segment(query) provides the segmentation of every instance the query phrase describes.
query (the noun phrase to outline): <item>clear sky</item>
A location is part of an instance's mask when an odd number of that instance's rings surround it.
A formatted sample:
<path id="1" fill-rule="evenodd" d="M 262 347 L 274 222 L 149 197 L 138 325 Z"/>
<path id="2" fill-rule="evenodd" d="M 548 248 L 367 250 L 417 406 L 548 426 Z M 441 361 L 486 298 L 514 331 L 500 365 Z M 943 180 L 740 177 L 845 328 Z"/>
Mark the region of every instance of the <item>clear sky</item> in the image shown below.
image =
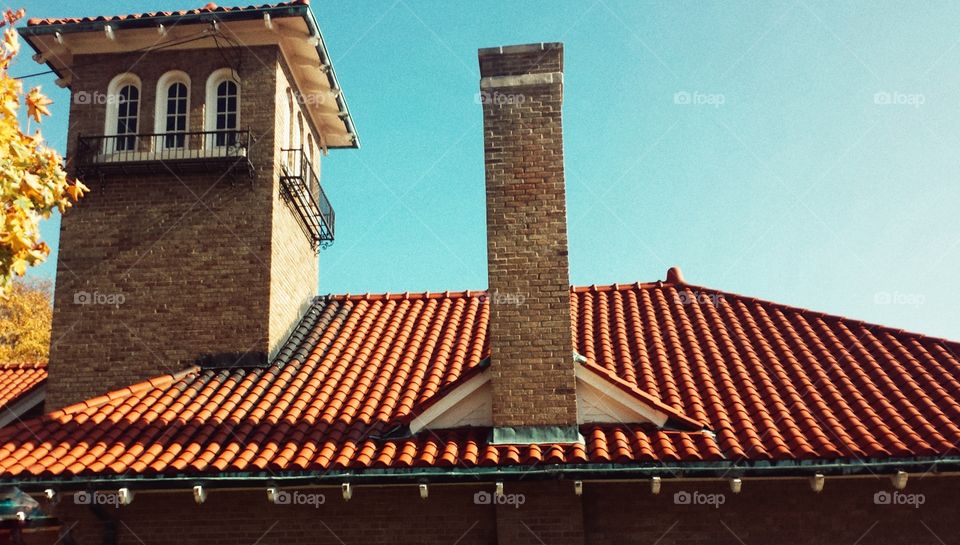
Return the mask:
<path id="1" fill-rule="evenodd" d="M 479 47 L 545 41 L 565 42 L 565 138 L 571 281 L 576 285 L 662 280 L 669 265 L 681 266 L 687 282 L 960 340 L 960 213 L 960 2 L 871 3 L 798 0 L 790 2 L 649 2 L 609 0 L 464 2 L 404 0 L 368 1 L 325 0 L 312 3 L 362 140 L 362 150 L 332 151 L 323 164 L 323 185 L 337 212 L 337 241 L 321 254 L 320 293 L 482 289 L 486 287 L 483 155 L 476 54 Z M 204 0 L 62 2 L 26 0 L 29 17 L 98 15 L 200 7 Z M 46 77 L 32 78 L 55 99 L 53 119 L 43 124 L 46 138 L 63 152 L 66 134 L 68 94 Z M 26 54 L 13 71 L 19 76 L 40 69 Z M 31 275 L 53 277 L 54 256 Z M 58 226 L 53 220 L 43 229 L 55 249 Z"/>

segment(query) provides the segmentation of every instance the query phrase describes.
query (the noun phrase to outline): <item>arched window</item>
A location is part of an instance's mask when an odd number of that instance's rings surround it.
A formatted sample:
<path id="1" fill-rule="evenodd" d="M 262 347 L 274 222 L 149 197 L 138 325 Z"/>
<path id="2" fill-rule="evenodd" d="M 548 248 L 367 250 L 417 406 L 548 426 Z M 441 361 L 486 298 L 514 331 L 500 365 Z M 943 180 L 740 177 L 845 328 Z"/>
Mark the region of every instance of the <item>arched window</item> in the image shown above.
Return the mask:
<path id="1" fill-rule="evenodd" d="M 284 147 L 288 149 L 293 148 L 294 121 L 295 106 L 293 93 L 291 89 L 287 88 L 286 94 L 287 96 L 287 117 L 286 119 L 288 128 L 286 141 Z"/>
<path id="2" fill-rule="evenodd" d="M 311 195 L 316 196 L 319 192 L 319 182 L 317 165 L 315 163 L 314 142 L 312 134 L 308 134 L 306 144 L 306 154 L 309 172 L 309 183 L 308 188 Z"/>
<path id="3" fill-rule="evenodd" d="M 296 134 L 297 138 L 297 143 L 296 147 L 302 150 L 304 146 L 304 122 L 303 118 L 302 113 L 298 111 L 297 114 L 297 130 Z"/>
<path id="4" fill-rule="evenodd" d="M 136 150 L 137 145 L 137 134 L 139 122 L 140 100 L 140 78 L 131 73 L 123 73 L 113 78 L 108 86 L 108 99 L 105 132 L 108 137 L 105 142 L 105 152 Z"/>
<path id="5" fill-rule="evenodd" d="M 312 134 L 308 134 L 305 149 L 307 160 L 310 164 L 312 170 L 314 161 L 314 146 Z"/>
<path id="6" fill-rule="evenodd" d="M 162 136 L 157 139 L 163 149 L 175 149 L 187 147 L 186 133 L 189 125 L 189 106 L 190 80 L 188 75 L 181 71 L 171 71 L 164 74 L 158 81 L 156 99 L 155 126 L 155 133 Z"/>
<path id="7" fill-rule="evenodd" d="M 291 88 L 286 88 L 287 105 L 287 109 L 285 121 L 287 128 L 286 135 L 283 147 L 284 165 L 287 169 L 294 169 L 296 162 L 296 154 L 294 142 L 294 129 L 295 107 L 294 96 Z"/>
<path id="8" fill-rule="evenodd" d="M 215 131 L 213 138 L 209 139 L 210 145 L 217 147 L 232 146 L 236 144 L 239 124 L 240 82 L 235 70 L 224 68 L 213 72 L 207 81 L 206 90 L 206 131 Z"/>

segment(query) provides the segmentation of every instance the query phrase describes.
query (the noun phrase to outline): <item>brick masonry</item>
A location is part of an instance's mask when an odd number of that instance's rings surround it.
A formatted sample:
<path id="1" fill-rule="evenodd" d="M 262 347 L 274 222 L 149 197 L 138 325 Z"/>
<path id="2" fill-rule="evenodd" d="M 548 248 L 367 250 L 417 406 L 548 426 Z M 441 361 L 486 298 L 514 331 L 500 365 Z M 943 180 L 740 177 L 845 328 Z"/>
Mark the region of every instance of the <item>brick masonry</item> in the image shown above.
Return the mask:
<path id="1" fill-rule="evenodd" d="M 505 494 L 523 494 L 521 505 L 475 504 L 474 493 L 492 490 L 492 484 L 431 485 L 429 499 L 420 500 L 416 485 L 384 487 L 355 487 L 351 501 L 343 502 L 338 487 L 297 489 L 300 494 L 324 494 L 322 506 L 269 504 L 264 490 L 239 491 L 209 490 L 207 502 L 196 506 L 189 490 L 137 493 L 132 505 L 118 508 L 104 506 L 100 515 L 116 522 L 118 545 L 205 544 L 330 544 L 381 543 L 418 544 L 591 545 L 708 543 L 717 545 L 790 544 L 954 544 L 960 534 L 960 521 L 955 517 L 957 477 L 914 476 L 902 494 L 923 494 L 923 505 L 875 505 L 873 495 L 880 491 L 892 493 L 889 478 L 828 478 L 823 493 L 813 493 L 805 479 L 745 480 L 741 494 L 732 495 L 725 481 L 665 481 L 660 495 L 650 494 L 648 481 L 610 483 L 584 482 L 583 497 L 574 496 L 572 481 L 506 482 Z M 104 543 L 105 526 L 88 506 L 74 505 L 72 494 L 64 494 L 57 506 L 51 508 L 80 545 Z M 721 506 L 676 504 L 674 498 L 676 492 L 724 495 Z M 27 534 L 27 544 L 54 543 L 56 530 Z"/>
<path id="2" fill-rule="evenodd" d="M 577 414 L 574 371 L 571 353 L 570 311 L 562 130 L 562 83 L 559 78 L 548 84 L 520 84 L 505 81 L 501 76 L 562 73 L 562 44 L 483 49 L 479 56 L 483 105 L 485 164 L 487 203 L 487 238 L 489 289 L 491 300 L 491 375 L 494 425 L 498 427 L 576 425 Z"/>
<path id="3" fill-rule="evenodd" d="M 112 175 L 83 179 L 92 191 L 62 220 L 46 407 L 50 410 L 161 374 L 176 371 L 208 354 L 268 354 L 283 338 L 316 288 L 317 257 L 285 202 L 279 197 L 278 110 L 276 97 L 285 92 L 286 80 L 280 50 L 273 46 L 230 50 L 228 59 L 236 59 L 241 82 L 239 127 L 251 129 L 255 141 L 249 153 L 256 170 L 252 180 L 243 172 L 177 176 L 158 161 L 156 172 L 140 175 Z M 111 78 L 123 72 L 133 72 L 142 80 L 139 132 L 153 132 L 156 88 L 159 77 L 169 70 L 184 70 L 191 78 L 189 130 L 203 130 L 206 79 L 215 70 L 225 66 L 224 57 L 209 49 L 183 51 L 76 56 L 83 69 L 74 76 L 67 157 L 75 156 L 78 135 L 104 134 L 106 103 L 88 97 L 105 96 Z M 101 301 L 123 301 L 119 304 L 75 304 L 77 293 L 99 294 Z"/>

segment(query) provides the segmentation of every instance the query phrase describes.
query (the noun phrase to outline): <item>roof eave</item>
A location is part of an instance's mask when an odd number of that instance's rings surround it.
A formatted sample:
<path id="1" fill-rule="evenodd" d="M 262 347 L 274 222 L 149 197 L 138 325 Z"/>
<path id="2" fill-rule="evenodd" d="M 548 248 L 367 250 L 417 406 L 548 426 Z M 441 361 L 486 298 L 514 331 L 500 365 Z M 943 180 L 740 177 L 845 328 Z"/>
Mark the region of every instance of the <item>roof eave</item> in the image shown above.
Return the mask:
<path id="1" fill-rule="evenodd" d="M 118 487 L 128 487 L 141 490 L 189 489 L 199 484 L 213 488 L 229 489 L 295 485 L 308 486 L 334 486 L 347 482 L 357 485 L 373 485 L 427 483 L 461 484 L 521 480 L 555 480 L 559 479 L 601 481 L 644 480 L 656 476 L 669 480 L 698 480 L 729 479 L 737 477 L 761 479 L 788 479 L 805 478 L 820 474 L 830 477 L 852 477 L 875 478 L 884 473 L 890 474 L 900 471 L 938 476 L 960 476 L 960 456 L 943 458 L 936 457 L 858 460 L 799 460 L 742 462 L 713 461 L 635 464 L 550 464 L 533 466 L 489 467 L 437 467 L 351 470 L 347 469 L 289 472 L 225 472 L 209 475 L 189 475 L 132 477 L 128 475 L 107 476 L 33 477 L 2 478 L 0 485 L 15 485 L 25 490 L 38 492 L 48 488 L 63 491 Z"/>

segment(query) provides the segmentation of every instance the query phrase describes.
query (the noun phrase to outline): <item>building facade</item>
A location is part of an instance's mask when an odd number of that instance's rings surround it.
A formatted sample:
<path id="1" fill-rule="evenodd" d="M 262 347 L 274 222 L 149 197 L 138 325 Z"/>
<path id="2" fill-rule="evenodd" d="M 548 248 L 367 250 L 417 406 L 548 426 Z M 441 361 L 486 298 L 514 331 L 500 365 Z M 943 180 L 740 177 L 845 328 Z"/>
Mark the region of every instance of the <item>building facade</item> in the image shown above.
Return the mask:
<path id="1" fill-rule="evenodd" d="M 675 267 L 659 282 L 569 287 L 562 121 L 563 45 L 549 42 L 479 50 L 486 175 L 489 287 L 484 291 L 316 296 L 317 248 L 333 236 L 333 213 L 322 192 L 317 164 L 327 149 L 357 146 L 355 131 L 313 15 L 303 1 L 281 4 L 92 19 L 32 21 L 21 33 L 72 90 L 70 166 L 93 190 L 63 222 L 53 337 L 65 339 L 51 354 L 46 415 L 0 430 L 0 483 L 32 494 L 0 533 L 14 543 L 563 543 L 948 543 L 957 539 L 955 520 L 960 410 L 959 344 L 690 284 Z M 81 92 L 109 99 L 77 103 Z M 300 100 L 311 92 L 326 100 Z"/>

